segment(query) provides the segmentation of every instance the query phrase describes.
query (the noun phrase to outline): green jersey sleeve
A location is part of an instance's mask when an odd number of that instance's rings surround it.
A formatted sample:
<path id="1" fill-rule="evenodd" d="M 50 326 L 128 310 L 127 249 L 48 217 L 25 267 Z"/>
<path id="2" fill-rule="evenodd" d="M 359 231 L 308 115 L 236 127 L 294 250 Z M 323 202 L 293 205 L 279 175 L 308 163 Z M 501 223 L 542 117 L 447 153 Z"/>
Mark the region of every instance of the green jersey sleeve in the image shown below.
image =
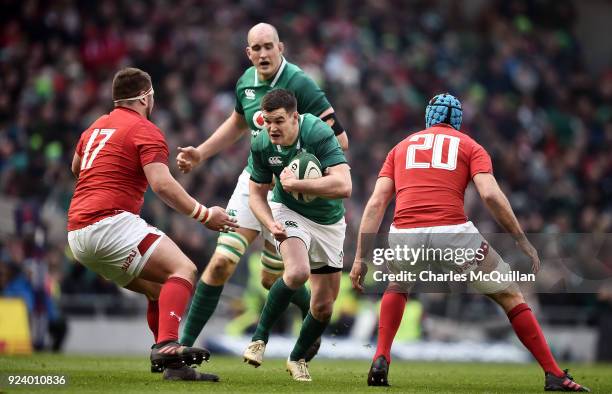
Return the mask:
<path id="1" fill-rule="evenodd" d="M 328 125 L 321 121 L 320 127 L 328 129 L 324 134 L 324 137 L 315 144 L 315 155 L 321 163 L 323 170 L 329 167 L 347 162 L 343 152 L 332 130 Z"/>
<path id="2" fill-rule="evenodd" d="M 273 176 L 273 172 L 266 166 L 264 161 L 262 152 L 252 148 L 250 153 L 252 162 L 253 163 L 251 173 L 250 179 L 257 183 L 268 184 L 272 183 Z"/>
<path id="3" fill-rule="evenodd" d="M 238 86 L 237 84 L 235 91 L 235 109 L 234 107 L 235 112 L 236 112 L 244 116 L 244 109 L 242 105 L 241 99 L 240 99 Z"/>
<path id="4" fill-rule="evenodd" d="M 293 91 L 296 97 L 298 105 L 298 112 L 301 114 L 309 113 L 318 116 L 331 106 L 324 93 L 316 83 L 302 71 L 300 71 L 292 78 L 288 85 L 289 90 Z"/>

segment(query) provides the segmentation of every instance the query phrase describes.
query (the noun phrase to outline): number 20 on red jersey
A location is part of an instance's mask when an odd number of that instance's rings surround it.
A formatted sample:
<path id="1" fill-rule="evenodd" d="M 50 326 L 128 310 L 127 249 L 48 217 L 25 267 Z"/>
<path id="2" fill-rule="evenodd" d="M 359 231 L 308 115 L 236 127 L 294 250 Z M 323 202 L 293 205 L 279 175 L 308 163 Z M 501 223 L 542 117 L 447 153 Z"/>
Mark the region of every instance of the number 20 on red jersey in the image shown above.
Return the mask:
<path id="1" fill-rule="evenodd" d="M 423 169 L 430 168 L 442 169 L 451 171 L 456 169 L 460 138 L 453 136 L 442 134 L 418 134 L 411 137 L 408 141 L 421 142 L 409 145 L 407 150 L 406 165 L 406 169 Z M 429 162 L 420 162 L 416 161 L 416 150 L 423 151 L 427 151 L 432 150 L 431 159 Z M 444 142 L 449 139 L 448 148 L 448 152 L 446 162 L 443 162 L 443 156 Z"/>

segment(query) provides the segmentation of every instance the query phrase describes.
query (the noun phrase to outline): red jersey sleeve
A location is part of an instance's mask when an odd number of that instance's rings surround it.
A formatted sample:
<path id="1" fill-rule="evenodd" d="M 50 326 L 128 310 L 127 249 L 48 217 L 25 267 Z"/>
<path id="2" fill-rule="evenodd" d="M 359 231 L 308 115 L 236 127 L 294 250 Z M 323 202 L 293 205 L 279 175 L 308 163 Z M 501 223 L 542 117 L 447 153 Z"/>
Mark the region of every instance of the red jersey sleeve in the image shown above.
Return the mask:
<path id="1" fill-rule="evenodd" d="M 82 133 L 78 141 L 75 152 L 78 155 L 82 158 L 84 153 L 83 150 L 83 137 L 85 133 Z"/>
<path id="2" fill-rule="evenodd" d="M 388 154 L 380 172 L 379 173 L 378 177 L 387 177 L 393 180 L 394 180 L 394 164 L 395 154 L 396 148 L 393 148 Z"/>
<path id="3" fill-rule="evenodd" d="M 148 164 L 159 162 L 168 165 L 169 150 L 164 136 L 160 130 L 149 124 L 142 124 L 137 126 L 133 135 L 133 139 L 135 146 L 140 158 L 141 166 L 143 167 Z"/>
<path id="4" fill-rule="evenodd" d="M 474 143 L 470 159 L 470 176 L 473 177 L 479 173 L 491 173 L 493 172 L 491 159 L 489 155 L 486 151 L 480 144 Z"/>

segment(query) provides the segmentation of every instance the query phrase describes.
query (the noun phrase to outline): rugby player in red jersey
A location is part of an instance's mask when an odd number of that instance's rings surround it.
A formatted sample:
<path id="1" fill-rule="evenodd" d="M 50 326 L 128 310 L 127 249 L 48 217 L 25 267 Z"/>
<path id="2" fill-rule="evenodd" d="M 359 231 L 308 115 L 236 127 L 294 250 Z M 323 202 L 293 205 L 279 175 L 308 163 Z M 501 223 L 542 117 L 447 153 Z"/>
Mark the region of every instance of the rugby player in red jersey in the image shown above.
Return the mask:
<path id="1" fill-rule="evenodd" d="M 478 268 L 486 272 L 495 271 L 506 274 L 510 268 L 487 243 L 464 213 L 464 196 L 467 185 L 472 180 L 485 205 L 503 229 L 512 235 L 520 249 L 530 258 L 534 274 L 539 270 L 540 262 L 537 252 L 525 236 L 506 197 L 499 187 L 492 173 L 491 159 L 483 147 L 461 131 L 462 111 L 460 101 L 449 94 L 440 94 L 431 99 L 426 110 L 426 129 L 408 136 L 390 151 L 383 166 L 373 192 L 364 211 L 360 227 L 356 257 L 351 273 L 353 288 L 363 290 L 364 267 L 362 238 L 363 234 L 376 234 L 389 203 L 395 196 L 396 202 L 393 223 L 390 229 L 389 245 L 397 241 L 397 235 L 404 234 L 403 242 L 417 248 L 426 245 L 436 248 L 452 247 L 476 250 L 481 247 L 485 254 Z M 590 391 L 585 387 L 577 384 L 567 372 L 560 369 L 552 355 L 538 322 L 515 283 L 509 282 L 476 281 L 470 284 L 473 288 L 488 296 L 504 309 L 517 336 L 538 362 L 545 373 L 545 391 Z M 368 377 L 368 385 L 388 385 L 387 376 L 392 342 L 401 322 L 408 292 L 411 286 L 407 283 L 390 282 L 381 304 L 377 349 Z M 446 269 L 467 272 L 476 268 L 472 261 L 461 264 L 450 260 Z"/>
<path id="2" fill-rule="evenodd" d="M 97 119 L 80 137 L 72 163 L 72 171 L 78 179 L 68 214 L 68 242 L 76 260 L 95 272 L 125 288 L 146 295 L 149 301 L 147 320 L 156 342 L 151 352 L 152 372 L 164 370 L 164 378 L 174 380 L 219 380 L 216 376 L 197 372 L 187 365 L 199 364 L 211 356 L 206 349 L 181 346 L 178 342 L 179 324 L 192 293 L 198 269 L 165 234 L 139 217 L 145 191 L 148 185 L 168 206 L 201 222 L 211 230 L 227 232 L 237 227 L 234 220 L 220 207 L 206 207 L 191 197 L 171 175 L 167 165 L 169 152 L 163 133 L 149 120 L 154 104 L 154 91 L 149 74 L 136 68 L 125 68 L 116 73 L 113 80 L 112 93 L 115 109 Z"/>

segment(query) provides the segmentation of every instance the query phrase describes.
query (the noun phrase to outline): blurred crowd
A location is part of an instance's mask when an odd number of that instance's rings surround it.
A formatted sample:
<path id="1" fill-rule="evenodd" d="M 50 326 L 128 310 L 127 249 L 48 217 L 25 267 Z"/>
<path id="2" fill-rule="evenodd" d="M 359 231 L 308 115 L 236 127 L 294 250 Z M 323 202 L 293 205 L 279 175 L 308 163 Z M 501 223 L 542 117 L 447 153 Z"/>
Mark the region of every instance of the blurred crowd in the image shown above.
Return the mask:
<path id="1" fill-rule="evenodd" d="M 574 30 L 578 16 L 573 1 L 486 1 L 473 8 L 456 1 L 298 1 L 228 0 L 82 1 L 3 1 L 0 29 L 0 188 L 5 216 L 15 215 L 15 228 L 4 238 L 1 259 L 18 271 L 24 260 L 10 251 L 31 242 L 43 265 L 59 265 L 58 281 L 66 293 L 114 291 L 75 264 L 65 248 L 65 215 L 75 183 L 69 167 L 79 134 L 100 115 L 111 110 L 111 79 L 119 67 L 131 65 L 147 70 L 153 78 L 156 96 L 152 120 L 165 132 L 172 154 L 170 168 L 191 194 L 208 205 L 225 204 L 247 159 L 248 138 L 186 176 L 179 174 L 174 163 L 175 147 L 200 144 L 233 110 L 235 82 L 249 63 L 245 53 L 247 29 L 262 20 L 277 25 L 289 61 L 299 65 L 324 88 L 350 138 L 349 158 L 353 176 L 353 195 L 347 203 L 347 264 L 352 261 L 356 231 L 366 201 L 388 149 L 411 133 L 423 128 L 426 101 L 436 93 L 447 91 L 461 98 L 464 110 L 463 128 L 491 153 L 495 174 L 527 232 L 610 232 L 612 221 L 612 66 L 596 74 L 589 71 Z M 206 263 L 216 236 L 166 207 L 160 200 L 148 194 L 142 215 L 177 241 L 200 267 Z M 472 191 L 465 200 L 469 215 L 484 233 L 497 228 Z M 15 212 L 30 212 L 18 220 Z"/>

